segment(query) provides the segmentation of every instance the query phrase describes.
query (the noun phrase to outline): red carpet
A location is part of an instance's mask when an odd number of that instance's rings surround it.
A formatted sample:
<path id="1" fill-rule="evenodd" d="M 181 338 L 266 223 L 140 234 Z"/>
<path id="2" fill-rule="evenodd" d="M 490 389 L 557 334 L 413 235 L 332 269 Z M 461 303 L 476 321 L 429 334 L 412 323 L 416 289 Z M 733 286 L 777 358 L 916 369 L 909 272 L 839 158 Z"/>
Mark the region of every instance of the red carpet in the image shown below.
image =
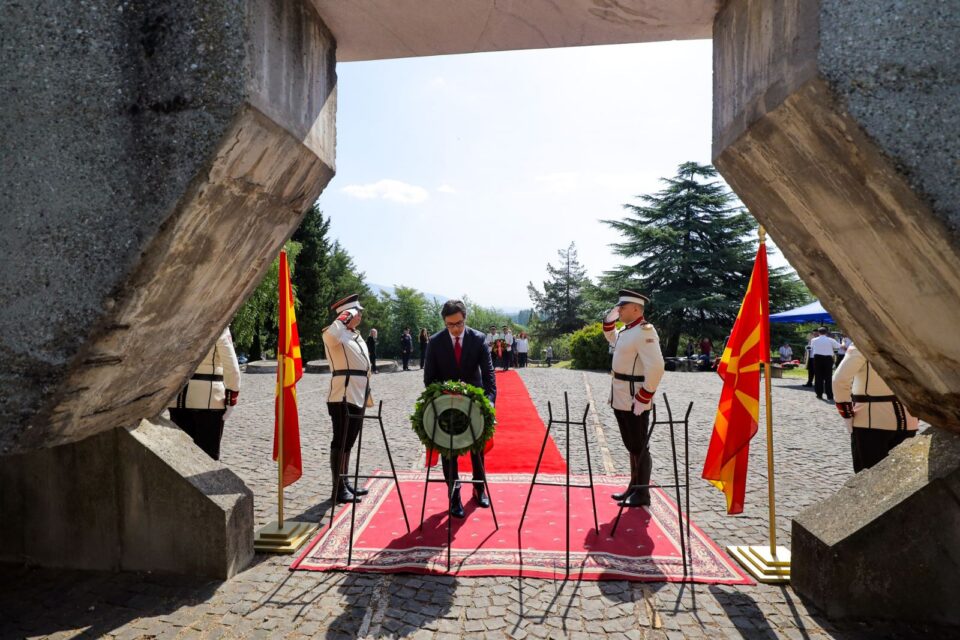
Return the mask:
<path id="1" fill-rule="evenodd" d="M 357 508 L 356 532 L 352 566 L 346 566 L 351 509 L 342 507 L 332 526 L 321 531 L 290 568 L 320 571 L 334 569 L 375 572 L 446 573 L 447 499 L 443 483 L 430 484 L 424 526 L 418 529 L 424 482 L 422 473 L 400 472 L 401 488 L 413 532 L 407 534 L 393 480 L 370 480 L 370 493 Z M 479 509 L 471 498 L 465 504 L 467 519 L 454 521 L 451 573 L 461 576 L 521 576 L 554 579 L 565 578 L 565 505 L 562 487 L 536 486 L 520 537 L 517 530 L 530 482 L 531 474 L 489 476 L 491 492 L 500 526 L 496 531 L 490 509 Z M 651 508 L 625 509 L 615 539 L 609 535 L 618 508 L 608 495 L 621 487 L 626 478 L 595 478 L 600 536 L 595 535 L 589 490 L 571 489 L 571 576 L 591 580 L 678 581 L 683 579 L 675 506 L 660 490 L 653 491 Z M 723 552 L 698 528 L 692 525 L 692 578 L 698 583 L 753 584 Z M 571 477 L 571 482 L 585 483 L 586 477 Z M 542 479 L 563 480 L 560 475 Z"/>
<path id="2" fill-rule="evenodd" d="M 486 473 L 533 473 L 546 428 L 538 413 L 520 376 L 513 370 L 496 373 L 497 391 L 496 407 L 497 415 L 497 426 L 493 440 L 494 446 L 485 456 Z M 566 473 L 566 465 L 551 435 L 547 442 L 540 468 L 540 473 Z M 472 468 L 469 455 L 460 456 L 458 465 L 461 472 L 470 472 Z M 570 407 L 574 419 L 579 419 L 585 407 Z M 563 418 L 557 414 L 558 409 L 554 401 L 554 417 Z M 562 393 L 557 401 L 562 402 Z M 558 410 L 563 410 L 562 403 Z"/>

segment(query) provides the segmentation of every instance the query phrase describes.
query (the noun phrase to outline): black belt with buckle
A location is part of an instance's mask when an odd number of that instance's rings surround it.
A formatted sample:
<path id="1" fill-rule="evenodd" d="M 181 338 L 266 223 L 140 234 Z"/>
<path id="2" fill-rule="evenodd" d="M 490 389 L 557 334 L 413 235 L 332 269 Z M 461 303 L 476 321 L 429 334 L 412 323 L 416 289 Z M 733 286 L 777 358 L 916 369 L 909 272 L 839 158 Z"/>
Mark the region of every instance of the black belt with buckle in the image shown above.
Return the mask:
<path id="1" fill-rule="evenodd" d="M 368 372 L 364 370 L 346 369 L 348 370 L 336 370 L 332 371 L 332 376 L 354 376 L 352 375 L 361 376 L 366 376 Z"/>
<path id="2" fill-rule="evenodd" d="M 613 375 L 615 379 L 624 381 L 633 382 L 643 382 L 645 379 L 645 377 L 641 375 L 635 375 L 625 374 L 614 372 Z"/>
<path id="3" fill-rule="evenodd" d="M 867 403 L 886 402 L 896 402 L 898 398 L 894 395 L 877 396 L 867 395 L 852 395 L 852 401 L 855 402 Z"/>
<path id="4" fill-rule="evenodd" d="M 216 382 L 223 382 L 223 375 L 209 374 L 195 374 L 190 378 L 193 380 L 207 381 Z"/>

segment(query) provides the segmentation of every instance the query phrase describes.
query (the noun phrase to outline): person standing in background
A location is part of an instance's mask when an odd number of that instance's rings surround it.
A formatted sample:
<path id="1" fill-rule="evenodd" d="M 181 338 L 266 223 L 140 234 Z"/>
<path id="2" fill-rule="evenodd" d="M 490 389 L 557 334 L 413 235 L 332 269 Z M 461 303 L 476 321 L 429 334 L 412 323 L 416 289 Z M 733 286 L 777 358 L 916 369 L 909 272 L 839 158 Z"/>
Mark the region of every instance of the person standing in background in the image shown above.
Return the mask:
<path id="1" fill-rule="evenodd" d="M 418 338 L 419 345 L 420 349 L 420 369 L 423 370 L 426 356 L 427 347 L 429 340 L 429 335 L 426 328 L 421 328 Z"/>
<path id="2" fill-rule="evenodd" d="M 378 332 L 376 328 L 372 328 L 369 333 L 368 337 L 366 341 L 371 365 L 371 370 L 374 374 L 378 373 L 376 361 L 377 357 L 377 350 Z"/>
<path id="3" fill-rule="evenodd" d="M 402 371 L 409 371 L 409 362 L 413 348 L 413 341 L 410 328 L 405 326 L 402 334 L 401 341 Z"/>
<path id="4" fill-rule="evenodd" d="M 817 330 L 819 335 L 810 342 L 814 371 L 814 389 L 818 399 L 822 399 L 825 392 L 830 401 L 834 399 L 831 377 L 834 361 L 834 355 L 840 344 L 828 335 L 827 327 L 821 327 Z"/>
<path id="5" fill-rule="evenodd" d="M 515 348 L 518 359 L 518 368 L 525 368 L 527 365 L 527 361 L 529 349 L 529 341 L 526 332 L 521 332 L 515 343 Z"/>
<path id="6" fill-rule="evenodd" d="M 801 386 L 809 387 L 813 387 L 814 377 L 814 362 L 812 354 L 812 348 L 811 346 L 813 339 L 819 335 L 815 330 L 808 335 L 808 342 L 805 348 L 806 365 L 808 372 L 807 382 Z"/>

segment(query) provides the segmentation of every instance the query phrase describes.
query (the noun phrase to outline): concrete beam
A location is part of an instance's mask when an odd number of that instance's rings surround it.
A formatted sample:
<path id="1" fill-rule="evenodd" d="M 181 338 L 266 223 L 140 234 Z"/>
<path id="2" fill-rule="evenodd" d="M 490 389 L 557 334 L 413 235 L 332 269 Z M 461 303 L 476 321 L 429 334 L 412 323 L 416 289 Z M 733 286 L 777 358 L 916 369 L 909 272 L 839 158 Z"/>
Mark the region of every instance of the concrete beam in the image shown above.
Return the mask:
<path id="1" fill-rule="evenodd" d="M 709 38 L 714 17 L 722 2 L 717 0 L 505 0 L 352 0 L 313 0 L 318 12 L 331 30 L 337 42 L 337 58 L 341 62 L 465 53 Z"/>
<path id="2" fill-rule="evenodd" d="M 4 42 L 0 81 L 4 106 L 0 116 L 5 161 L 0 184 L 6 206 L 0 220 L 0 333 L 0 455 L 77 441 L 160 412 L 250 291 L 334 173 L 336 86 L 334 40 L 310 4 L 297 0 L 236 0 L 198 3 L 188 0 L 126 4 L 97 0 L 78 5 L 45 0 L 38 3 L 7 3 L 1 8 L 0 37 Z"/>
<path id="3" fill-rule="evenodd" d="M 913 413 L 942 428 L 960 432 L 960 342 L 954 339 L 960 308 L 960 109 L 960 58 L 954 49 L 960 38 L 960 23 L 944 3 L 840 0 L 768 2 L 761 0 L 729 0 L 718 14 L 714 30 L 714 162 L 737 194 L 762 223 L 801 276 Z"/>
<path id="4" fill-rule="evenodd" d="M 0 528 L 0 561 L 90 570 L 149 570 L 227 579 L 248 565 L 253 556 L 253 495 L 238 476 L 203 453 L 184 432 L 166 420 L 143 421 L 136 429 L 112 429 L 79 442 L 5 458 L 0 466 L 0 521 L 8 524 Z"/>
<path id="5" fill-rule="evenodd" d="M 960 435 L 933 429 L 898 446 L 884 461 L 848 480 L 835 495 L 799 514 L 792 522 L 792 587 L 832 618 L 887 619 L 908 620 L 925 623 L 960 624 L 960 608 L 956 607 L 960 576 Z"/>

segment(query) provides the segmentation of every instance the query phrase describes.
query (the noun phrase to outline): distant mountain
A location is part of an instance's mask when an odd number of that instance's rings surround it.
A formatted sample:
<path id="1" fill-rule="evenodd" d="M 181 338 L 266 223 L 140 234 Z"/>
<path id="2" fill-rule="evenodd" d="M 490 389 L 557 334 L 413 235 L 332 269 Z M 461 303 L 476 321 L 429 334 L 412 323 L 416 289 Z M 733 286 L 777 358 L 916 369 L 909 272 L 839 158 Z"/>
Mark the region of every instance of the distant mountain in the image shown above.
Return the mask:
<path id="1" fill-rule="evenodd" d="M 386 285 L 383 285 L 371 282 L 366 282 L 372 291 L 377 292 L 385 293 L 388 295 L 393 296 L 395 291 L 395 287 Z M 427 292 L 420 292 L 429 300 L 431 299 L 443 302 L 452 298 L 452 296 Z"/>
<path id="2" fill-rule="evenodd" d="M 393 297 L 395 291 L 395 287 L 371 282 L 366 282 L 372 291 L 384 293 Z M 511 317 L 514 321 L 518 321 L 518 316 L 521 311 L 528 310 L 530 307 L 501 307 L 497 306 L 498 310 Z M 455 298 L 455 296 L 428 292 L 422 292 L 428 300 L 432 299 L 441 302 Z M 483 306 L 486 307 L 483 303 L 479 303 Z"/>

